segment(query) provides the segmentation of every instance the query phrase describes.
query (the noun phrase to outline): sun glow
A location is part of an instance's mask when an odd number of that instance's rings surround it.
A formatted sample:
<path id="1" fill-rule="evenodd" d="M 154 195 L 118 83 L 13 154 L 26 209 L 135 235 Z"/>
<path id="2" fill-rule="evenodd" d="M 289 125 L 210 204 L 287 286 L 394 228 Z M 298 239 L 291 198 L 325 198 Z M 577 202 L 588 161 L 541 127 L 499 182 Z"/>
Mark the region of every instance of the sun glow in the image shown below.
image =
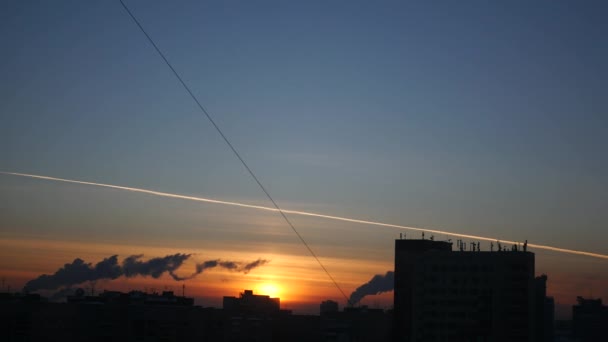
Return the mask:
<path id="1" fill-rule="evenodd" d="M 281 294 L 281 289 L 278 285 L 270 283 L 263 283 L 258 286 L 256 290 L 257 294 L 270 296 L 272 298 L 280 298 Z"/>

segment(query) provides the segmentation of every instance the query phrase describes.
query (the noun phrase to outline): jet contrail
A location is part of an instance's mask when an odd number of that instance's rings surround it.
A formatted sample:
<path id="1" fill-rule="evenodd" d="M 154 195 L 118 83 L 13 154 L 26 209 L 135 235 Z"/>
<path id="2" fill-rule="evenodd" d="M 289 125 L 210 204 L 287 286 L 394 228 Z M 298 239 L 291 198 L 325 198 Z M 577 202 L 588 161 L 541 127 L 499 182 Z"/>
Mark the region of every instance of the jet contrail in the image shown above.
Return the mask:
<path id="1" fill-rule="evenodd" d="M 151 190 L 107 184 L 82 181 L 65 179 L 53 177 L 11 172 L 0 172 L 2 174 L 33 178 L 47 180 L 79 184 L 95 186 L 142 193 L 163 197 L 173 198 L 194 201 L 209 203 L 227 205 L 268 211 L 277 212 L 280 211 L 275 208 L 206 198 L 182 195 L 162 192 Z M 315 217 L 361 224 L 371 225 L 440 234 L 470 239 L 486 241 L 499 241 L 508 244 L 518 244 L 518 242 L 512 241 L 466 234 L 430 229 L 421 228 L 364 220 L 301 211 L 282 209 L 283 213 L 298 215 Z M 583 251 L 562 248 L 538 244 L 528 243 L 527 246 L 534 248 L 564 253 L 580 255 L 604 259 L 608 259 L 608 255 Z"/>

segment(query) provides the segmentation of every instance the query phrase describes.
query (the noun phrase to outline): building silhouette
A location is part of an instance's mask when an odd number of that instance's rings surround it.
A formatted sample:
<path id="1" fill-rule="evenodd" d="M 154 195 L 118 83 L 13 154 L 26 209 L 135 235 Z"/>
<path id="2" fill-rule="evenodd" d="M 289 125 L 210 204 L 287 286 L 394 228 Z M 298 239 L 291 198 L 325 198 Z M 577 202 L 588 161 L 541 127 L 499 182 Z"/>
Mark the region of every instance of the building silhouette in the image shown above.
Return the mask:
<path id="1" fill-rule="evenodd" d="M 494 251 L 480 251 L 480 244 L 471 244 L 468 249 L 460 240 L 455 251 L 450 241 L 395 240 L 394 308 L 387 311 L 365 307 L 347 307 L 340 311 L 337 302 L 329 300 L 319 303 L 320 315 L 294 315 L 288 310 L 281 309 L 280 299 L 244 290 L 238 297 L 224 296 L 222 309 L 196 307 L 192 298 L 177 296 L 171 291 L 159 293 L 105 291 L 101 294 L 88 296 L 80 289 L 64 303 L 50 303 L 38 295 L 0 293 L 0 330 L 3 334 L 2 341 L 287 341 L 459 341 L 552 341 L 556 338 L 576 336 L 577 341 L 601 341 L 608 326 L 608 310 L 599 299 L 579 299 L 579 304 L 573 308 L 572 335 L 569 325 L 558 325 L 554 334 L 553 299 L 546 296 L 547 275 L 534 277 L 534 254 L 516 246 L 506 249 L 501 246 Z"/>
<path id="2" fill-rule="evenodd" d="M 252 290 L 246 290 L 237 297 L 225 296 L 223 299 L 223 309 L 227 317 L 227 323 L 225 332 L 226 340 L 233 341 L 273 341 L 273 328 L 280 312 L 280 298 L 271 298 L 265 295 L 255 295 Z"/>
<path id="3" fill-rule="evenodd" d="M 389 341 L 391 332 L 392 313 L 379 309 L 371 309 L 366 306 L 358 307 L 347 307 L 342 311 L 335 310 L 323 311 L 320 316 L 320 325 L 321 335 L 319 341 L 332 342 L 368 342 Z"/>
<path id="4" fill-rule="evenodd" d="M 239 297 L 224 296 L 223 301 L 223 307 L 226 312 L 235 312 L 241 314 L 265 314 L 270 315 L 279 313 L 280 309 L 280 298 L 272 298 L 266 295 L 255 295 L 252 290 L 244 290 Z"/>
<path id="5" fill-rule="evenodd" d="M 95 296 L 85 296 L 83 291 L 77 291 L 76 296 L 70 296 L 66 303 L 51 303 L 37 295 L 27 295 L 6 293 L 0 295 L 0 318 L 2 333 L 2 341 L 194 341 L 214 341 L 222 339 L 223 331 L 217 327 L 217 322 L 221 325 L 223 321 L 217 310 L 194 307 L 192 298 L 178 297 L 171 292 L 155 293 L 150 294 L 138 291 L 127 293 L 107 291 Z"/>
<path id="6" fill-rule="evenodd" d="M 535 341 L 540 342 L 553 342 L 555 339 L 555 320 L 554 313 L 555 309 L 554 298 L 546 296 L 546 285 L 548 277 L 544 274 L 535 278 L 535 316 L 536 322 Z"/>
<path id="7" fill-rule="evenodd" d="M 226 296 L 223 301 L 224 327 L 223 341 L 321 341 L 320 317 L 311 315 L 293 315 L 291 311 L 280 308 L 280 299 L 267 296 L 254 294 L 252 290 L 246 290 L 237 297 Z"/>
<path id="8" fill-rule="evenodd" d="M 593 341 L 605 341 L 608 337 L 608 306 L 602 304 L 602 299 L 586 299 L 579 296 L 577 299 L 578 304 L 573 306 L 572 311 L 572 331 L 573 335 L 577 340 L 582 342 Z"/>
<path id="9" fill-rule="evenodd" d="M 327 301 L 323 301 L 320 305 L 320 314 L 322 315 L 328 313 L 334 312 L 338 312 L 339 310 L 339 303 L 331 300 L 325 300 Z"/>
<path id="10" fill-rule="evenodd" d="M 537 303 L 535 299 L 534 254 L 514 246 L 507 250 L 499 246 L 497 251 L 480 251 L 479 244 L 471 243 L 468 251 L 464 242 L 458 241 L 458 251 L 452 251 L 452 242 L 427 240 L 408 240 L 400 239 L 395 241 L 395 274 L 393 340 L 401 341 L 535 341 L 538 322 L 535 315 Z"/>

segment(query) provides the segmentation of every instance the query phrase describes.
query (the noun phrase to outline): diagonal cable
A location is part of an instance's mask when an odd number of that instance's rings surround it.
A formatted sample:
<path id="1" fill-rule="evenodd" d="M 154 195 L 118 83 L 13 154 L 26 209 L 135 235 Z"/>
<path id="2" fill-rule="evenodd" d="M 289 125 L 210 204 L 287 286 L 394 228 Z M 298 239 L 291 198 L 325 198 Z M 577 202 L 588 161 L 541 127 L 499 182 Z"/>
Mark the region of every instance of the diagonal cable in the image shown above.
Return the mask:
<path id="1" fill-rule="evenodd" d="M 297 236 L 302 243 L 308 250 L 348 303 L 351 304 L 348 297 L 312 249 L 278 205 L 267 190 L 262 184 L 257 177 L 213 119 L 209 113 L 200 102 L 159 48 L 137 19 L 123 1 L 119 0 L 122 6 L 149 41 L 184 88 L 195 102 L 201 111 L 207 118 L 247 171 L 280 214 Z"/>

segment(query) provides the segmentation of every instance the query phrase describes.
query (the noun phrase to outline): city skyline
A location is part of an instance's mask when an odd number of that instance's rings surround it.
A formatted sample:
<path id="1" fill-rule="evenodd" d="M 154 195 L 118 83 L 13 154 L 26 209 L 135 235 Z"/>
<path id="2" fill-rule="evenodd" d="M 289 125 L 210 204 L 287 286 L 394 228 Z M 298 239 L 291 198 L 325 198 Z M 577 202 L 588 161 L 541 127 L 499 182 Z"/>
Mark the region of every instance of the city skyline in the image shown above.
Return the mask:
<path id="1" fill-rule="evenodd" d="M 608 74 L 608 46 L 600 43 L 607 28 L 604 3 L 571 4 L 564 2 L 493 4 L 474 2 L 466 4 L 334 3 L 170 3 L 126 1 L 130 7 L 276 199 L 281 208 L 351 218 L 553 246 L 607 255 L 606 198 L 608 103 L 603 84 Z M 265 207 L 271 206 L 154 51 L 117 2 L 92 4 L 7 2 L 2 5 L 2 39 L 7 43 L 0 96 L 0 170 L 139 188 Z M 194 256 L 183 265 L 193 271 L 196 263 L 217 258 L 242 262 L 264 259 L 269 263 L 246 274 L 217 269 L 188 281 L 187 289 L 204 304 L 218 306 L 222 296 L 248 289 L 275 291 L 288 307 L 305 312 L 327 298 L 344 303 L 344 299 L 279 215 L 94 188 L 0 175 L 0 274 L 14 290 L 42 274 L 49 274 L 78 258 L 94 264 L 114 254 L 123 258 L 143 254 L 145 260 L 183 252 Z M 374 276 L 392 270 L 392 242 L 401 230 L 293 215 L 289 217 L 347 295 Z M 530 248 L 537 256 L 537 272 L 549 274 L 548 293 L 560 304 L 571 306 L 579 295 L 608 298 L 606 261 L 583 256 L 569 256 Z M 166 275 L 159 278 L 119 278 L 97 286 L 126 290 L 130 288 L 180 286 Z M 386 307 L 393 301 L 390 292 L 363 300 Z"/>

